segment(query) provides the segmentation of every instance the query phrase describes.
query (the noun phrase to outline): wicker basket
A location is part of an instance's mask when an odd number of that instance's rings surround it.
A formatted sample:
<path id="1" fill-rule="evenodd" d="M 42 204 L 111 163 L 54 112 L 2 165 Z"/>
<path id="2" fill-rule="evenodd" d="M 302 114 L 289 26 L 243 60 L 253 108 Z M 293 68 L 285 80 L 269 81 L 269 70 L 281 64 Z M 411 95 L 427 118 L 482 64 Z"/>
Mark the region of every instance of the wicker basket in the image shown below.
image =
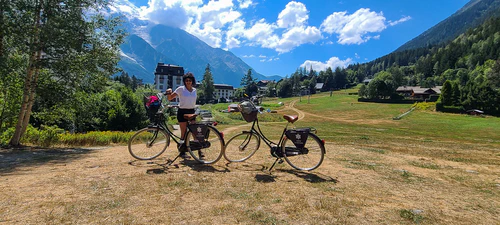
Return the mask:
<path id="1" fill-rule="evenodd" d="M 257 118 L 258 110 L 252 103 L 248 102 L 243 102 L 238 105 L 239 110 L 241 113 L 246 122 L 252 122 L 256 120 Z"/>

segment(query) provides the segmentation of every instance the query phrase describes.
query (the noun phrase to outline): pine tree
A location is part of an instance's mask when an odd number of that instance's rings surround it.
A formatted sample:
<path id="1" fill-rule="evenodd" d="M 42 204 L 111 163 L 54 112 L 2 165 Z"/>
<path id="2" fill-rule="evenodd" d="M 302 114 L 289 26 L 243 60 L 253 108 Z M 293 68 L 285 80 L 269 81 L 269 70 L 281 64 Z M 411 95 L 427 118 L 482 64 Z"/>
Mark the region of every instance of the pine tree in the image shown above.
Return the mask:
<path id="1" fill-rule="evenodd" d="M 210 67 L 210 64 L 207 64 L 203 77 L 203 80 L 201 84 L 201 87 L 203 94 L 204 99 L 202 100 L 206 103 L 210 103 L 209 102 L 214 99 L 214 95 L 215 89 L 213 78 Z"/>
<path id="2" fill-rule="evenodd" d="M 258 88 L 256 82 L 256 78 L 255 80 L 252 76 L 252 69 L 249 69 L 247 73 L 242 79 L 240 84 L 245 87 L 245 95 L 246 93 L 249 97 L 258 93 Z"/>

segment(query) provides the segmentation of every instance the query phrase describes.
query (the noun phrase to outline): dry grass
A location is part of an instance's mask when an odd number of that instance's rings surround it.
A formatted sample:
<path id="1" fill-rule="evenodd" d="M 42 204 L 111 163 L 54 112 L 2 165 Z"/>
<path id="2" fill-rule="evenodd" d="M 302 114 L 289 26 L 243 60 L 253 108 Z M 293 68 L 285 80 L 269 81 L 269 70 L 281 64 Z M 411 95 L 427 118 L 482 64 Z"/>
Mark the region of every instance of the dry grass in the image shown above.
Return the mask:
<path id="1" fill-rule="evenodd" d="M 405 139 L 401 136 L 376 141 L 368 138 L 360 138 L 354 143 L 349 137 L 345 141 L 327 141 L 327 154 L 323 165 L 314 172 L 301 172 L 294 170 L 287 164 L 280 164 L 270 173 L 262 171 L 274 161 L 265 145 L 250 159 L 243 163 L 229 164 L 223 159 L 214 165 L 199 165 L 192 161 L 177 161 L 176 166 L 164 167 L 164 156 L 152 161 L 138 161 L 133 159 L 124 146 L 89 149 L 50 149 L 0 150 L 0 224 L 348 224 L 499 224 L 500 213 L 500 155 L 498 143 L 458 142 L 454 140 L 423 140 Z M 274 134 L 282 128 L 280 123 L 262 125 L 274 140 L 279 136 Z M 227 131 L 226 137 L 248 127 L 241 126 Z M 315 121 L 319 118 L 307 112 L 304 121 Z M 344 136 L 361 136 L 345 132 Z M 286 112 L 293 112 L 292 108 L 286 108 Z M 166 151 L 174 151 L 172 146 Z"/>

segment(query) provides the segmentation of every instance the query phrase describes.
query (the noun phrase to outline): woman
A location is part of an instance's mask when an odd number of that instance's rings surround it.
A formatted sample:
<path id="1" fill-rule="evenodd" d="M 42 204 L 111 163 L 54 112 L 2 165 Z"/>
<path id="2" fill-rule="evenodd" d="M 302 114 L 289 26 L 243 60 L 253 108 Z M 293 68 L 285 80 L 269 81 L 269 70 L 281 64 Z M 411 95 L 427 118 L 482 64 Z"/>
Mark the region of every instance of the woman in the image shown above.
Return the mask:
<path id="1" fill-rule="evenodd" d="M 194 88 L 195 82 L 195 78 L 192 73 L 188 72 L 187 74 L 183 75 L 183 80 L 184 86 L 179 86 L 173 93 L 171 88 L 167 89 L 165 93 L 169 101 L 177 97 L 179 98 L 179 108 L 177 112 L 177 119 L 179 123 L 181 131 L 181 138 L 183 138 L 187 128 L 187 121 L 184 117 L 185 114 L 195 114 L 195 107 L 197 96 L 196 88 Z M 181 151 L 180 156 L 183 158 L 189 158 L 185 151 Z M 202 152 L 200 150 L 200 158 L 204 157 Z"/>

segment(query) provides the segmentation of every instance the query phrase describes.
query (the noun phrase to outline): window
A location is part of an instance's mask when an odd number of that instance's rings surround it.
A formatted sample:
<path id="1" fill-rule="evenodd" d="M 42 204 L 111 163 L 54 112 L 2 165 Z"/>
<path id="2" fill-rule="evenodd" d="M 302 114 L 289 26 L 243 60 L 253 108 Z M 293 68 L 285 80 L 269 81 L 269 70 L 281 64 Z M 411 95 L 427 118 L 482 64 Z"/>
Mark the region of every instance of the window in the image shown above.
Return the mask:
<path id="1" fill-rule="evenodd" d="M 181 84 L 181 77 L 179 76 L 177 76 L 176 80 L 176 84 L 179 85 Z"/>

